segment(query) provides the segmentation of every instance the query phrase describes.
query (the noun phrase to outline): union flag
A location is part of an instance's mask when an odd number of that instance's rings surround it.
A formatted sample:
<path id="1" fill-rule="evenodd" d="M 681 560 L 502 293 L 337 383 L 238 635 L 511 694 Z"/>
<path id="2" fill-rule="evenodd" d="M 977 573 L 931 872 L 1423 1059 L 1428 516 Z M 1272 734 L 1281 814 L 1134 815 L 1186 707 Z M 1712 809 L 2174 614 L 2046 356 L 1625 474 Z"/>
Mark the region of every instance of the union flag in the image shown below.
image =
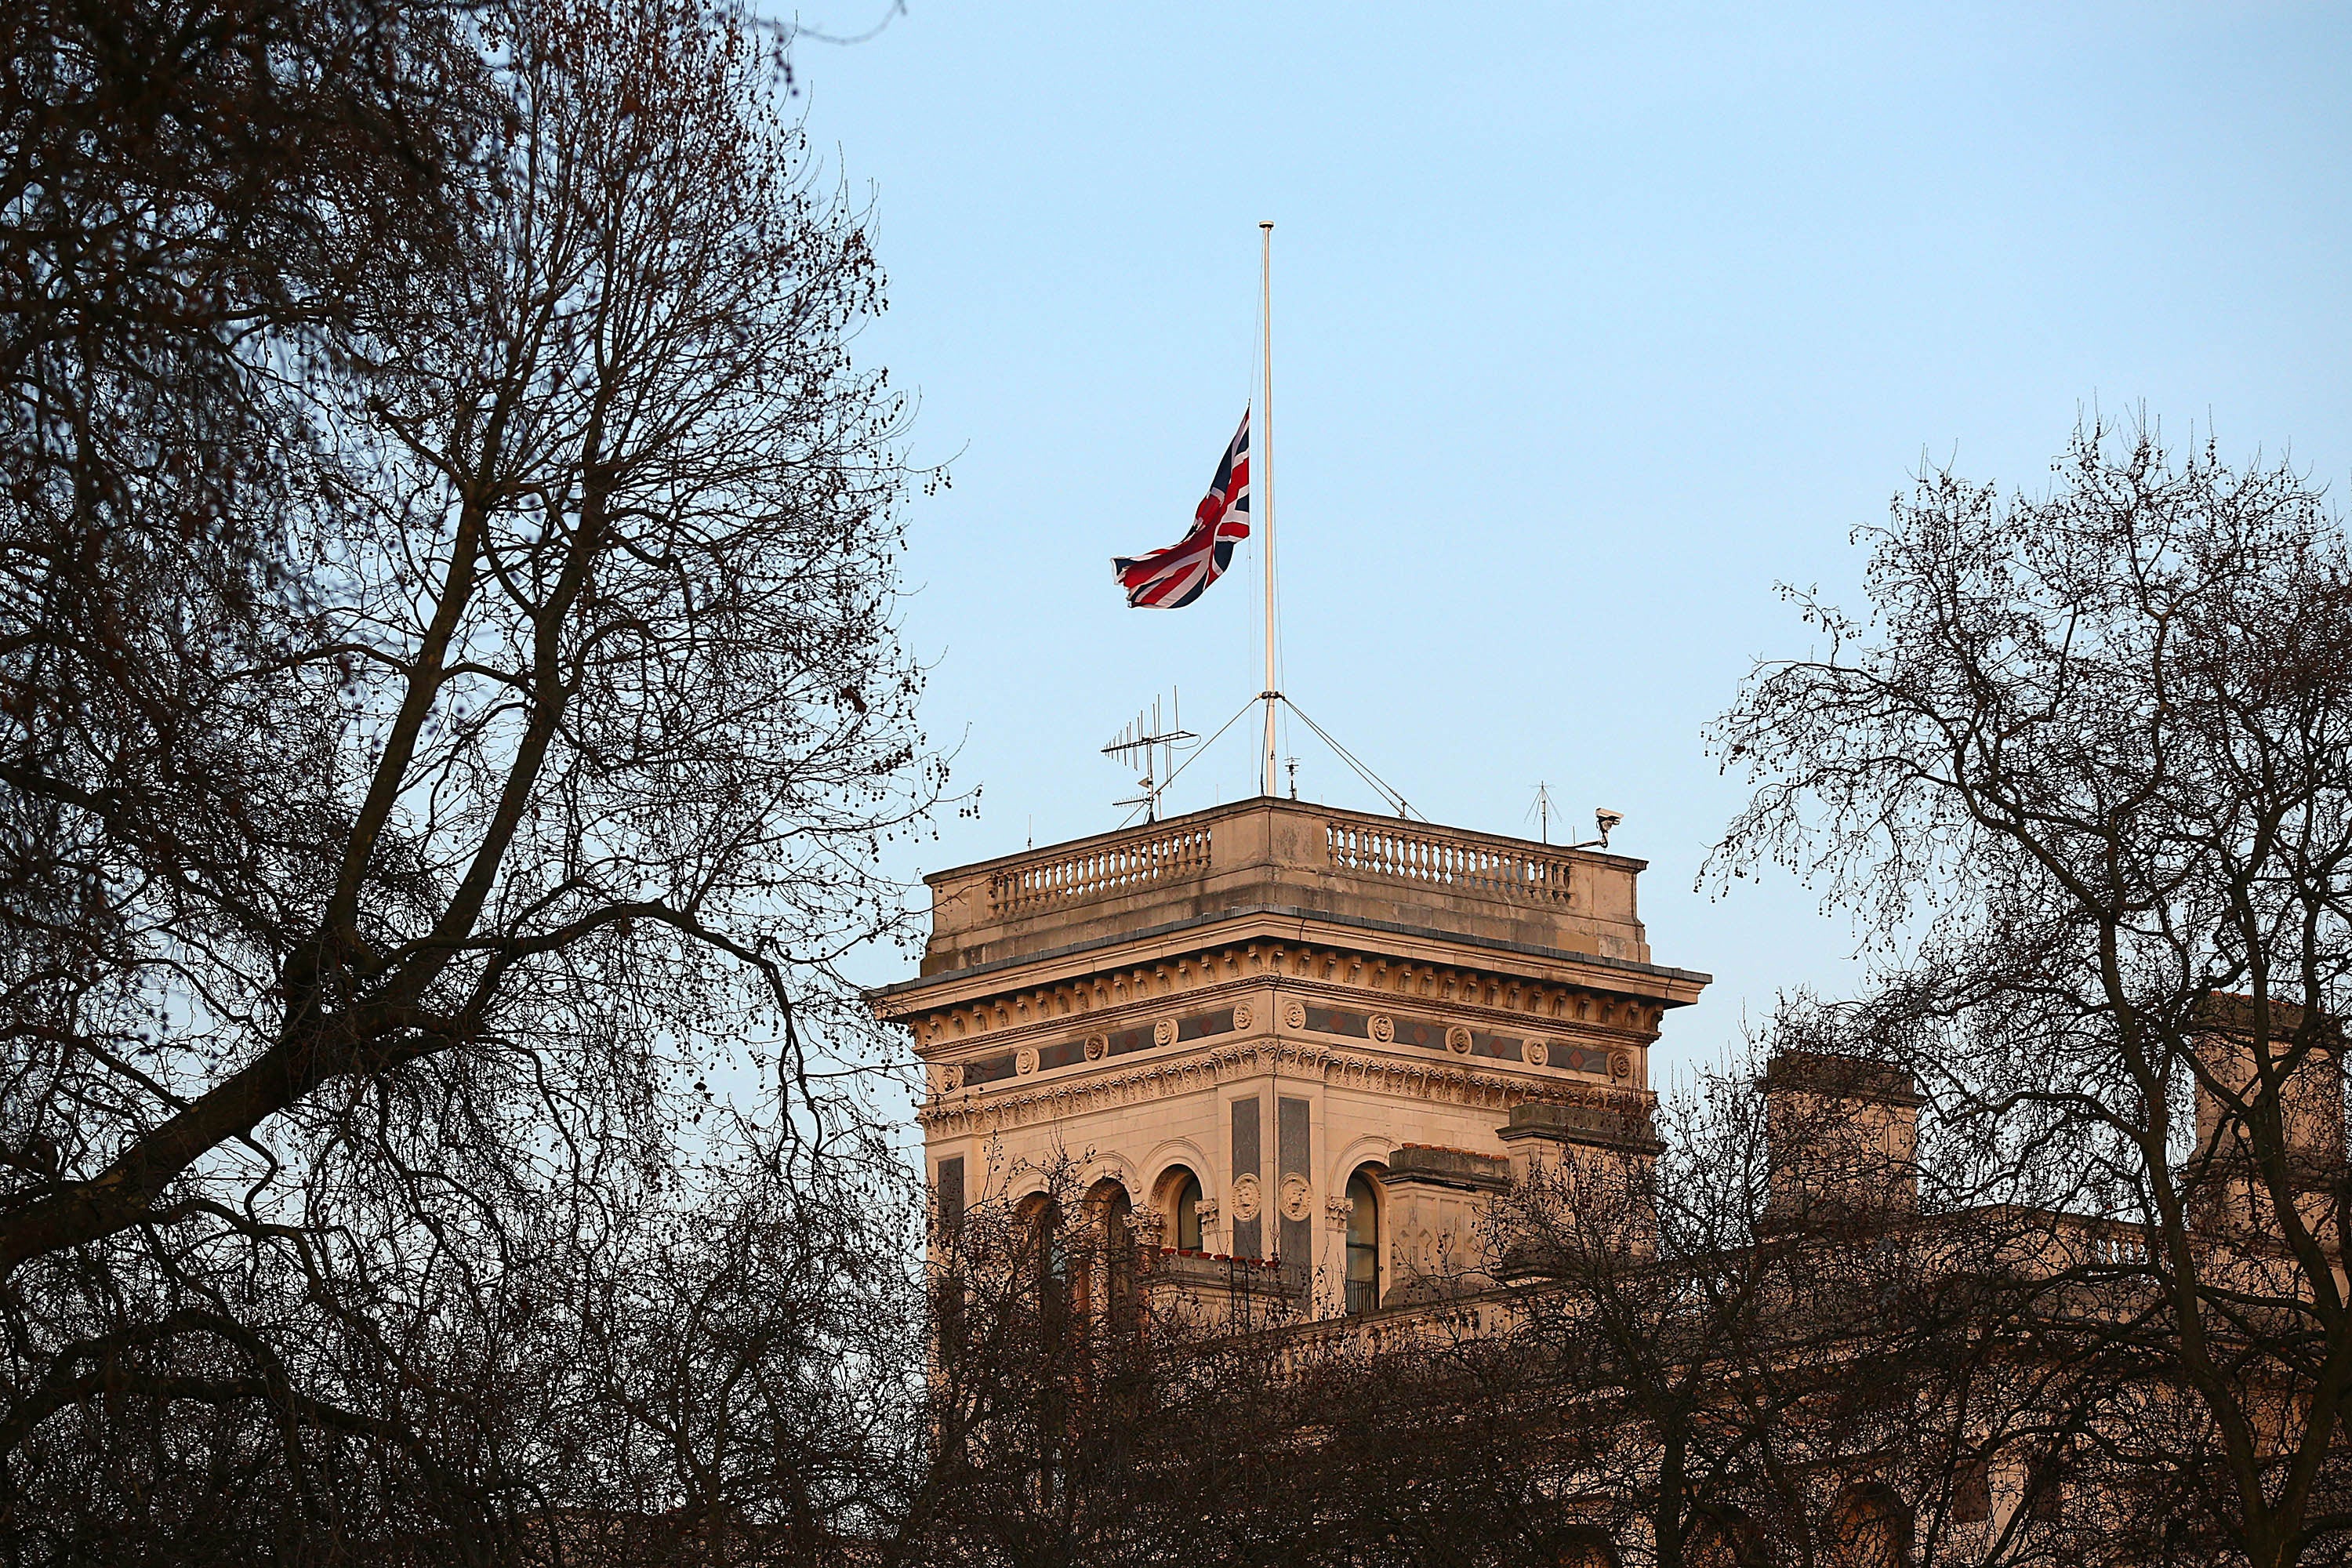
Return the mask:
<path id="1" fill-rule="evenodd" d="M 1176 544 L 1140 557 L 1113 558 L 1114 568 L 1130 607 L 1177 608 L 1192 604 L 1229 565 L 1237 542 L 1250 535 L 1249 413 L 1246 407 L 1240 426 L 1220 461 L 1211 488 L 1198 506 L 1191 531 Z"/>

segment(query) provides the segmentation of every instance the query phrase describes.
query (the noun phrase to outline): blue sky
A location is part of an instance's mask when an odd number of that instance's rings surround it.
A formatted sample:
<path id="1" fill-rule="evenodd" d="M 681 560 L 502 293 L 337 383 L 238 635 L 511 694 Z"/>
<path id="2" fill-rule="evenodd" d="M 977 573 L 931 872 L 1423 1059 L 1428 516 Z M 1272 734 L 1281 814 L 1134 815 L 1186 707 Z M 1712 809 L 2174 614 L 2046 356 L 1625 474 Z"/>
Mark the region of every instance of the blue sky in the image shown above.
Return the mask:
<path id="1" fill-rule="evenodd" d="M 1524 834 L 1538 780 L 1582 824 L 1597 804 L 1626 813 L 1615 847 L 1650 859 L 1642 899 L 1656 958 L 1718 976 L 1706 1002 L 1669 1019 L 1659 1068 L 1713 1058 L 1787 985 L 1848 986 L 1852 931 L 1793 881 L 1709 900 L 1692 880 L 1741 794 L 1706 758 L 1699 734 L 1754 659 L 1806 647 L 1775 583 L 1818 583 L 1857 605 L 1853 526 L 1874 521 L 1924 458 L 2038 490 L 2080 412 L 2147 407 L 2177 439 L 2212 428 L 2231 458 L 2285 451 L 2338 496 L 2352 468 L 2346 263 L 2352 220 L 2352 9 L 2312 5 L 1924 7 L 1014 5 L 913 0 L 877 37 L 850 48 L 803 42 L 796 59 L 810 135 L 873 212 L 893 306 L 857 350 L 919 398 L 911 455 L 950 467 L 952 489 L 912 505 L 907 637 L 934 669 L 926 713 L 982 808 L 900 859 L 908 874 L 1117 826 L 1129 780 L 1097 748 L 1171 683 L 1195 731 L 1220 721 L 1258 688 L 1255 555 L 1185 612 L 1126 610 L 1106 563 L 1178 538 L 1251 389 L 1259 218 L 1276 219 L 1276 453 L 1287 691 L 1437 822 Z M 1172 809 L 1252 790 L 1252 747 L 1228 740 L 1179 783 Z M 1371 798 L 1300 731 L 1302 795 L 1361 806 Z M 869 27 L 882 5 L 827 0 L 801 21 L 841 34 Z M 898 978 L 905 961 L 881 954 L 865 979 Z"/>

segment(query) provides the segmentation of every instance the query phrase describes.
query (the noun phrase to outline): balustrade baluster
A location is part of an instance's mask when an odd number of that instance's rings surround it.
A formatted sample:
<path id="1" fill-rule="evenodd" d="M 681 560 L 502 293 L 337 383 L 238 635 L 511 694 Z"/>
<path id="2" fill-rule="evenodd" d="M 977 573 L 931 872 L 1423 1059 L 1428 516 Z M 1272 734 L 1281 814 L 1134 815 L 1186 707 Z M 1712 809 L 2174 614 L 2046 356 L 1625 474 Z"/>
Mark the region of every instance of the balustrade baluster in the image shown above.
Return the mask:
<path id="1" fill-rule="evenodd" d="M 1397 830 L 1331 823 L 1327 825 L 1327 848 L 1333 868 L 1361 875 L 1426 883 L 1536 900 L 1563 902 L 1569 900 L 1571 869 L 1568 860 Z"/>
<path id="2" fill-rule="evenodd" d="M 1062 900 L 1135 888 L 1206 869 L 1213 864 L 1213 840 L 1209 828 L 1189 828 L 1158 832 L 1131 841 L 1075 853 L 1057 859 L 1014 868 L 995 874 L 990 881 L 990 908 L 1002 916 Z"/>

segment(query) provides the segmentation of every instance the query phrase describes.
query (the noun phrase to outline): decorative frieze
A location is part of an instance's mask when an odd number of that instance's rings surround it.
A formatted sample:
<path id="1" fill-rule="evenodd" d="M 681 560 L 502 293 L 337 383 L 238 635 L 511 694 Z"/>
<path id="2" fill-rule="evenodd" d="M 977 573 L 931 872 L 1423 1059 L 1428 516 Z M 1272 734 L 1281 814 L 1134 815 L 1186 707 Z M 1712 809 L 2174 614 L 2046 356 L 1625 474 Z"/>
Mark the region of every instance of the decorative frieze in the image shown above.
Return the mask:
<path id="1" fill-rule="evenodd" d="M 898 1019 L 913 1031 L 918 1050 L 927 1055 L 992 1035 L 1049 1034 L 1071 1019 L 1125 1009 L 1214 987 L 1263 980 L 1307 982 L 1317 987 L 1381 997 L 1412 999 L 1492 1016 L 1527 1028 L 1543 1022 L 1573 1023 L 1645 1042 L 1656 1037 L 1665 1010 L 1655 1000 L 1465 968 L 1414 963 L 1372 953 L 1313 944 L 1250 942 L 992 998 L 909 1015 Z M 1282 1026 L 1299 1030 L 1287 1001 L 1276 1009 Z M 1254 1025 L 1244 1016 L 1235 1026 L 1245 1030 Z M 1375 1004 L 1365 1010 L 1378 1016 L 1385 1011 Z"/>
<path id="2" fill-rule="evenodd" d="M 1656 1100 L 1649 1090 L 1502 1075 L 1479 1070 L 1460 1058 L 1435 1058 L 1424 1062 L 1341 1049 L 1313 1041 L 1284 1038 L 1238 1041 L 1119 1072 L 979 1096 L 940 1094 L 918 1110 L 918 1119 L 931 1137 L 982 1135 L 1107 1109 L 1205 1091 L 1228 1079 L 1269 1074 L 1397 1098 L 1472 1107 L 1501 1113 L 1529 1100 L 1645 1111 Z"/>
<path id="3" fill-rule="evenodd" d="M 1633 1053 L 1595 1028 L 1589 1039 L 1528 1037 L 1424 1017 L 1361 1012 L 1321 1003 L 1344 998 L 1326 995 L 1318 1000 L 1287 996 L 1276 1007 L 1284 1017 L 1286 1035 L 1326 1035 L 1415 1049 L 1458 1059 L 1491 1060 L 1552 1073 L 1566 1072 L 1628 1085 L 1636 1076 Z M 935 1098 L 986 1087 L 990 1095 L 1003 1095 L 1019 1079 L 1076 1065 L 1102 1063 L 1127 1054 L 1179 1046 L 1223 1035 L 1246 1032 L 1250 1008 L 1239 1004 L 1221 1009 L 1167 1016 L 1118 1029 L 959 1059 L 960 1075 L 952 1081 L 935 1073 L 929 1079 Z M 1328 989 L 1317 981 L 1314 991 L 1321 994 Z"/>
<path id="4" fill-rule="evenodd" d="M 1556 1041 L 1503 1034 L 1423 1018 L 1401 1017 L 1307 1004 L 1302 1006 L 1303 1032 L 1368 1040 L 1380 1045 L 1402 1044 L 1408 1047 L 1527 1064 L 1534 1068 L 1553 1067 L 1601 1078 L 1629 1076 L 1631 1058 L 1626 1058 L 1627 1072 L 1616 1071 L 1618 1051 L 1612 1041 L 1591 1045 L 1570 1040 Z"/>

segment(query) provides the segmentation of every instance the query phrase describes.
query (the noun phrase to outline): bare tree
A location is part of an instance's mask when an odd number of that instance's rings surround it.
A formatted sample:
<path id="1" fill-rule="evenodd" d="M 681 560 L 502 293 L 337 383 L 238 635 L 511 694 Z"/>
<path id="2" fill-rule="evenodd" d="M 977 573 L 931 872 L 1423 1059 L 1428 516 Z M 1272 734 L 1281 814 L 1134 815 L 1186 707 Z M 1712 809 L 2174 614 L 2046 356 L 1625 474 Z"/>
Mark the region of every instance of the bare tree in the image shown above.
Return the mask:
<path id="1" fill-rule="evenodd" d="M 1555 1319 L 1530 1321 L 1570 1294 L 1556 1274 L 1538 1283 L 1525 1263 L 1516 1289 L 1449 1291 L 1443 1280 L 1412 1310 L 1377 1317 L 1275 1322 L 1152 1268 L 1150 1245 L 1121 1231 L 1118 1209 L 1089 1199 L 1073 1161 L 1041 1171 L 1000 1171 L 986 1199 L 942 1214 L 935 1246 L 930 1459 L 893 1546 L 898 1560 L 966 1563 L 1308 1563 L 1489 1567 L 1594 1562 L 1623 1521 L 1594 1482 L 1652 1453 L 1650 1430 L 1598 1360 L 1564 1357 Z"/>
<path id="2" fill-rule="evenodd" d="M 940 782 L 910 716 L 919 681 L 893 631 L 900 406 L 846 345 L 883 295 L 858 214 L 820 181 L 784 102 L 777 55 L 738 18 L 663 0 L 434 14 L 328 6 L 193 12 L 47 7 L 23 14 L 12 165 L 76 166 L 89 134 L 33 145 L 59 93 L 130 79 L 167 43 L 209 71 L 217 143 L 167 172 L 190 190 L 125 214 L 25 177 L 11 198 L 17 406 L 0 661 L 0 1028 L 8 1043 L 0 1100 L 0 1531 L 21 1560 L 63 1560 L 126 1539 L 154 1561 L 359 1552 L 493 1562 L 667 1531 L 708 1559 L 820 1542 L 872 1505 L 906 1342 L 856 1325 L 914 1320 L 892 1279 L 893 1191 L 853 1075 L 873 1060 L 834 960 L 900 918 L 878 847 L 921 821 Z M 107 241 L 110 223 L 177 240 L 145 255 L 155 293 L 213 313 L 120 323 L 130 371 L 94 375 L 96 328 L 44 338 L 34 298 L 68 240 Z M 283 110 L 288 163 L 232 135 L 243 90 Z M 82 310 L 145 298 L 104 276 L 73 280 Z M 248 227 L 216 187 L 235 176 L 261 190 Z M 274 27 L 298 24 L 352 48 L 304 54 Z M 343 111 L 349 102 L 429 110 L 417 124 Z M 314 183 L 305 149 L 354 184 Z"/>
<path id="3" fill-rule="evenodd" d="M 1149 1237 L 1076 1179 L 1080 1162 L 1059 1159 L 1042 1171 L 999 1171 L 988 1194 L 941 1215 L 933 1250 L 935 1357 L 929 1384 L 932 1426 L 922 1479 L 892 1537 L 887 1560 L 963 1564 L 1549 1563 L 1575 1528 L 1535 1489 L 1557 1427 L 1549 1408 L 1508 1400 L 1518 1348 L 1441 1312 L 1389 1344 L 1359 1334 L 1360 1321 L 1308 1322 L 1173 1270 Z"/>
<path id="4" fill-rule="evenodd" d="M 1536 1164 L 1490 1221 L 1528 1378 L 1561 1400 L 1551 1485 L 1629 1561 L 1681 1565 L 1869 1563 L 1886 1552 L 1926 1560 L 1947 1553 L 1971 1435 L 2001 1419 L 2017 1392 L 2001 1371 L 2021 1342 L 2007 1315 L 1978 1316 L 1980 1238 L 1921 1208 L 1907 1139 L 1880 1137 L 1841 1089 L 1901 1095 L 1897 1076 L 1867 1057 L 1816 1052 L 1735 1064 L 1702 1075 L 1695 1092 L 1661 1102 L 1656 1142 L 1621 1149 L 1571 1146 Z"/>
<path id="5" fill-rule="evenodd" d="M 2066 1326 L 2073 1366 L 2100 1383 L 2062 1445 L 2114 1495 L 2139 1498 L 2180 1561 L 2210 1547 L 2259 1567 L 2335 1559 L 2348 1540 L 2342 1458 L 2352 1335 L 2341 1270 L 2347 1219 L 2339 1038 L 2347 963 L 2347 873 L 2352 856 L 2352 582 L 2340 528 L 2309 482 L 2284 465 L 2232 469 L 2210 447 L 2177 458 L 2147 426 L 2120 434 L 2095 426 L 2079 432 L 2048 496 L 2014 498 L 1935 470 L 1872 531 L 1868 621 L 1799 596 L 1822 645 L 1811 658 L 1761 667 L 1717 731 L 1727 763 L 1752 770 L 1756 796 L 1717 850 L 1717 868 L 1735 877 L 1773 861 L 1823 878 L 1832 898 L 1857 910 L 1883 958 L 1880 979 L 1846 1026 L 1899 1043 L 1928 1097 L 1933 1148 L 1959 1200 L 2055 1216 L 2043 1231 L 2040 1307 Z"/>
<path id="6" fill-rule="evenodd" d="M 76 986 L 87 943 L 113 939 L 128 921 L 103 888 L 113 852 L 91 837 L 107 832 L 162 841 L 238 833 L 241 801 L 270 748 L 246 745 L 256 719 L 219 695 L 246 689 L 306 571 L 284 515 L 306 445 L 288 390 L 356 325 L 364 276 L 414 272 L 446 258 L 456 237 L 455 172 L 490 107 L 480 96 L 481 67 L 437 5 L 274 0 L 159 5 L 138 0 L 32 0 L 0 24 L 0 593 L 5 593 L 0 884 L 25 984 Z M 41 994 L 30 1010 L 55 1013 L 60 995 Z"/>

